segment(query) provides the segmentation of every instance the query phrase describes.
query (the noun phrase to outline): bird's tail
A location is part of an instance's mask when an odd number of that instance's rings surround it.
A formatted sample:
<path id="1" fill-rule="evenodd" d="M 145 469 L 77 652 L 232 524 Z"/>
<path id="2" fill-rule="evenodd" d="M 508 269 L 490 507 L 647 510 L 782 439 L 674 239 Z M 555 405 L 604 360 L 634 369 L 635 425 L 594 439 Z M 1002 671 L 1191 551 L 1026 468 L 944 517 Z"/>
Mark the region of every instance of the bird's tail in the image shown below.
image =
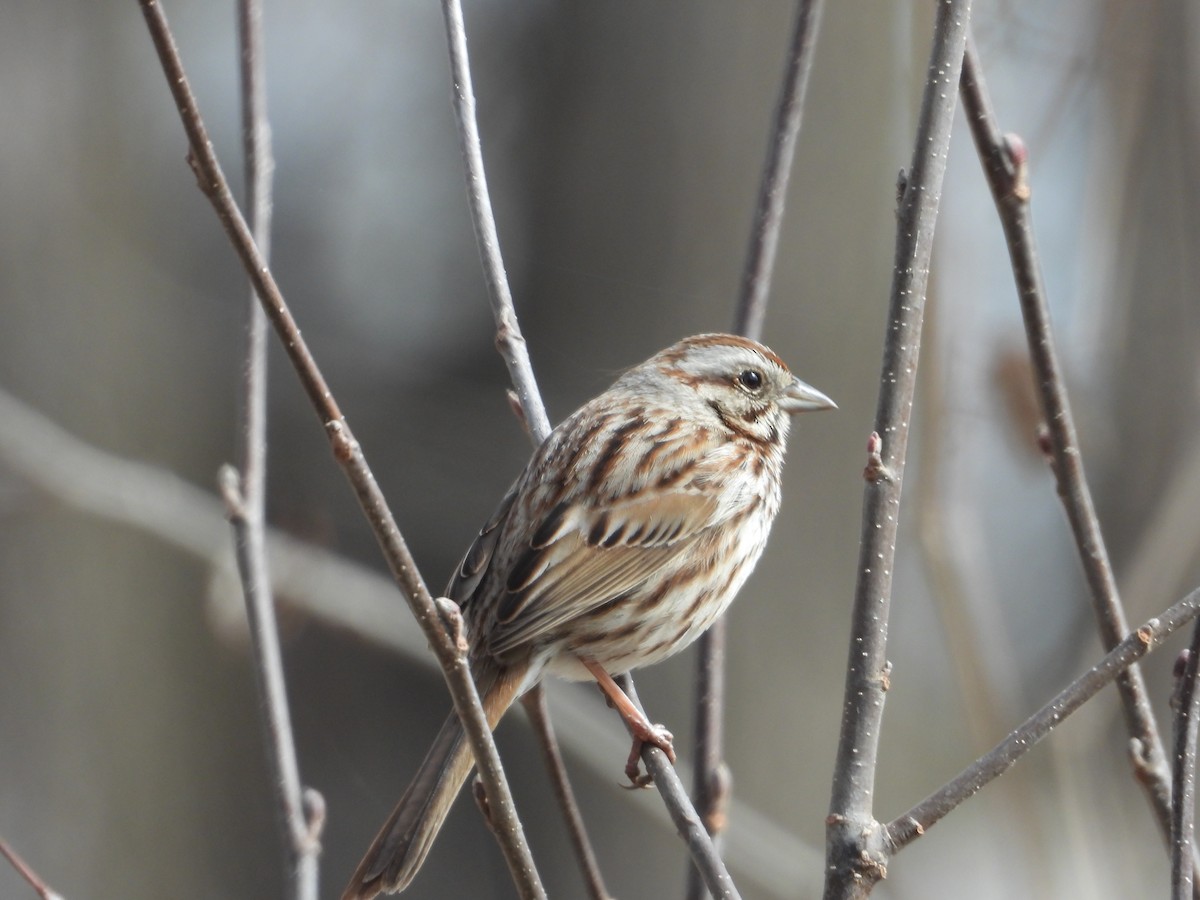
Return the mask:
<path id="1" fill-rule="evenodd" d="M 341 900 L 368 900 L 382 893 L 396 893 L 407 887 L 420 869 L 461 787 L 474 765 L 474 759 L 458 715 L 453 711 L 442 727 L 416 775 L 360 863 L 343 895 Z M 480 697 L 492 729 L 516 698 L 522 679 L 509 672 L 476 671 Z"/>

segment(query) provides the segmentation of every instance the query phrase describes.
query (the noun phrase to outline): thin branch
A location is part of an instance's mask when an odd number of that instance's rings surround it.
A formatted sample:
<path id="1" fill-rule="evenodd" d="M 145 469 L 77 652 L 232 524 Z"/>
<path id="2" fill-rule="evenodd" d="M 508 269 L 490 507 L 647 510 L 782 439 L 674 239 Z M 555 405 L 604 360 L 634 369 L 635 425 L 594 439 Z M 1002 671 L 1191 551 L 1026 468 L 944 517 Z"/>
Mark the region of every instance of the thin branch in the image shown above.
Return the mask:
<path id="1" fill-rule="evenodd" d="M 1172 811 L 1170 849 L 1172 867 L 1171 878 L 1173 900 L 1187 900 L 1194 895 L 1195 858 L 1192 851 L 1194 836 L 1197 733 L 1200 716 L 1200 627 L 1199 622 L 1194 630 L 1191 643 L 1179 681 L 1176 717 L 1173 781 L 1174 785 Z"/>
<path id="2" fill-rule="evenodd" d="M 711 896 L 720 900 L 738 900 L 740 895 L 712 839 L 688 797 L 682 781 L 665 753 L 656 746 L 646 743 L 641 747 L 641 758 L 668 810 L 679 834 L 683 840 Z M 632 680 L 626 674 L 617 679 L 622 689 L 638 709 L 644 712 Z"/>
<path id="3" fill-rule="evenodd" d="M 539 446 L 551 429 L 535 380 L 524 340 L 515 315 L 512 297 L 499 248 L 499 240 L 491 204 L 483 162 L 462 9 L 459 0 L 443 0 L 443 10 L 447 33 L 454 90 L 454 103 L 461 144 L 467 169 L 469 201 L 490 299 L 497 324 L 496 344 L 506 364 L 532 439 Z"/>
<path id="4" fill-rule="evenodd" d="M 318 823 L 309 820 L 305 808 L 323 808 L 323 801 L 311 791 L 307 799 L 301 781 L 289 709 L 265 544 L 267 321 L 252 289 L 248 301 L 247 347 L 241 399 L 240 474 L 228 466 L 221 471 L 222 488 L 233 529 L 262 711 L 261 716 L 283 842 L 287 896 L 302 900 L 317 900 L 320 840 Z M 238 21 L 246 188 L 250 225 L 265 260 L 269 252 L 273 163 L 266 107 L 264 41 L 260 0 L 238 0 Z"/>
<path id="5" fill-rule="evenodd" d="M 610 895 L 605 886 L 595 853 L 588 837 L 586 827 L 570 784 L 554 730 L 551 723 L 544 685 L 538 684 L 523 696 L 521 701 L 529 717 L 542 749 L 545 763 L 559 805 L 563 812 L 572 846 L 583 877 L 587 896 L 593 900 L 610 900 Z"/>
<path id="6" fill-rule="evenodd" d="M 84 442 L 0 388 L 0 462 L 25 485 L 75 511 L 142 532 L 192 556 L 211 570 L 209 612 L 216 628 L 241 636 L 245 627 L 245 614 L 228 539 L 228 524 L 223 504 L 213 495 L 156 466 L 110 454 Z M 395 584 L 390 578 L 319 546 L 267 528 L 267 551 L 277 598 L 295 610 L 421 664 L 435 666 L 422 633 L 405 617 L 395 616 Z M 810 895 L 820 883 L 821 854 L 757 810 L 733 798 L 731 813 L 740 826 L 727 837 L 727 856 L 765 896 L 794 896 L 799 884 Z M 586 768 L 599 775 L 611 775 L 613 762 L 629 745 L 607 722 L 600 699 L 576 686 L 561 685 L 548 691 L 550 708 L 561 724 L 562 745 Z M 636 808 L 663 827 L 674 829 L 664 806 L 640 803 Z"/>
<path id="7" fill-rule="evenodd" d="M 977 760 L 945 786 L 884 827 L 884 841 L 889 853 L 895 853 L 922 835 L 950 811 L 1007 770 L 1055 727 L 1129 667 L 1158 647 L 1170 635 L 1200 614 L 1200 589 L 1194 591 L 1157 617 L 1150 620 L 1122 641 L 1091 669 L 1074 681 L 985 755 Z"/>
<path id="8" fill-rule="evenodd" d="M 320 839 L 324 821 L 324 800 L 316 790 L 302 787 L 289 710 L 273 599 L 271 593 L 262 512 L 255 513 L 244 492 L 244 482 L 233 467 L 225 466 L 220 473 L 221 488 L 234 533 L 236 555 L 245 601 L 247 619 L 262 709 L 261 713 L 272 784 L 276 793 L 277 811 L 283 835 L 287 896 L 305 900 L 315 900 L 318 894 Z"/>
<path id="9" fill-rule="evenodd" d="M 1027 179 L 1028 152 L 1018 137 L 1001 134 L 985 85 L 979 57 L 972 41 L 968 43 L 960 88 L 968 123 L 1003 227 L 1024 321 L 1038 394 L 1046 426 L 1058 491 L 1068 518 L 1088 586 L 1104 648 L 1113 649 L 1128 633 L 1128 625 L 1088 486 L 1071 411 L 1051 330 L 1049 312 L 1030 217 L 1030 191 Z M 1134 665 L 1116 680 L 1131 743 L 1135 773 L 1147 792 L 1164 838 L 1171 834 L 1171 776 L 1140 669 Z"/>
<path id="10" fill-rule="evenodd" d="M 875 430 L 869 441 L 858 574 L 854 599 L 842 721 L 827 826 L 826 898 L 866 896 L 886 871 L 886 848 L 872 812 L 878 743 L 889 673 L 886 642 L 901 492 L 934 230 L 946 165 L 958 83 L 970 13 L 970 0 L 940 0 L 911 168 L 900 196 L 895 258 Z"/>
<path id="11" fill-rule="evenodd" d="M 340 411 L 234 201 L 209 140 L 163 12 L 156 0 L 139 0 L 189 141 L 191 162 L 203 192 L 208 197 L 237 252 L 323 424 L 335 455 L 366 515 L 390 569 L 439 662 L 477 762 L 477 769 L 488 793 L 499 842 L 521 897 L 541 897 L 545 895 L 528 849 L 488 724 L 470 673 L 441 624 L 436 607 L 358 444 Z"/>
<path id="12" fill-rule="evenodd" d="M 816 41 L 824 0 L 798 0 L 795 20 L 785 74 L 773 122 L 745 264 L 734 328 L 737 333 L 757 340 L 761 334 L 776 256 L 795 149 L 802 121 L 804 103 L 815 52 Z"/>
<path id="13" fill-rule="evenodd" d="M 32 868 L 11 847 L 4 839 L 0 837 L 0 855 L 4 856 L 21 877 L 32 887 L 42 900 L 63 900 L 62 896 L 49 887 Z"/>
<path id="14" fill-rule="evenodd" d="M 733 331 L 756 340 L 761 336 L 791 173 L 824 0 L 798 0 L 785 73 L 775 111 L 748 248 Z M 725 827 L 731 791 L 731 777 L 724 759 L 724 736 L 725 654 L 728 627 L 726 618 L 722 615 L 698 641 L 695 736 L 696 759 L 692 793 L 697 810 L 719 849 L 719 836 Z M 689 868 L 686 896 L 697 900 L 704 895 L 697 868 Z"/>
<path id="15" fill-rule="evenodd" d="M 501 254 L 496 224 L 486 180 L 462 9 L 458 0 L 444 0 L 443 8 L 454 89 L 454 106 L 467 177 L 469 204 L 496 328 L 496 347 L 506 365 L 513 387 L 510 395 L 516 399 L 516 410 L 536 450 L 550 434 L 551 428 L 521 330 Z M 524 707 L 532 720 L 587 889 L 598 899 L 606 895 L 595 852 L 591 846 L 559 749 L 543 688 L 539 685 L 532 690 Z"/>
<path id="16" fill-rule="evenodd" d="M 712 836 L 715 852 L 721 853 L 720 837 L 728 821 L 728 809 L 732 792 L 732 777 L 724 758 L 724 722 L 728 620 L 722 614 L 697 642 L 696 707 L 694 730 L 695 758 L 692 782 L 692 797 L 697 812 L 708 834 Z M 699 867 L 688 866 L 685 896 L 691 900 L 701 900 L 708 895 Z"/>

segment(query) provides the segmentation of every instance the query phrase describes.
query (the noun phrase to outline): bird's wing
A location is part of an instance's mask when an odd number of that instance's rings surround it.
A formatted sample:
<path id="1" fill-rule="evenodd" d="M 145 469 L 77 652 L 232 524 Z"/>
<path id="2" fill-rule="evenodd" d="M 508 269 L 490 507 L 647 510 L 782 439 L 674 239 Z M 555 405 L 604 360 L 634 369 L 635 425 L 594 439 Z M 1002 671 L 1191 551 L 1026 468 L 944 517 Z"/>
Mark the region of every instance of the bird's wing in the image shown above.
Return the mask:
<path id="1" fill-rule="evenodd" d="M 491 563 L 511 512 L 521 483 L 520 478 L 509 490 L 492 516 L 480 531 L 457 568 L 445 591 L 445 596 L 464 609 L 471 602 Z"/>
<path id="2" fill-rule="evenodd" d="M 712 493 L 694 490 L 648 491 L 591 505 L 578 497 L 555 506 L 516 554 L 501 585 L 487 647 L 499 655 L 522 645 L 533 643 L 565 622 L 636 594 L 650 579 L 691 549 L 698 536 L 720 522 L 720 506 Z"/>

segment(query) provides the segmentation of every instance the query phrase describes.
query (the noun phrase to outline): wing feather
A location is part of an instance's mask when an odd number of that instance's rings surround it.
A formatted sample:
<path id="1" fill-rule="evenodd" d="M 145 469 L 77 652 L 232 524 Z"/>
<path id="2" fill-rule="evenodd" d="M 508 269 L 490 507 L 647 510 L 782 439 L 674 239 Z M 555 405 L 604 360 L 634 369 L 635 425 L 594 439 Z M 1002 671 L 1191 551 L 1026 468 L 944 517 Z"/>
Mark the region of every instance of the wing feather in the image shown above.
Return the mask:
<path id="1" fill-rule="evenodd" d="M 445 596 L 464 608 L 473 597 L 479 585 L 487 573 L 491 564 L 501 537 L 506 531 L 505 525 L 512 511 L 520 484 L 519 480 L 509 490 L 493 514 L 472 543 L 446 588 Z"/>
<path id="2" fill-rule="evenodd" d="M 628 496 L 597 506 L 557 509 L 550 515 L 555 521 L 553 528 L 539 527 L 535 533 L 541 540 L 531 541 L 512 565 L 496 610 L 496 625 L 489 639 L 490 650 L 500 654 L 548 635 L 560 625 L 616 599 L 633 595 L 690 548 L 696 537 L 719 523 L 722 515 L 714 495 L 682 490 L 665 494 L 651 493 Z"/>

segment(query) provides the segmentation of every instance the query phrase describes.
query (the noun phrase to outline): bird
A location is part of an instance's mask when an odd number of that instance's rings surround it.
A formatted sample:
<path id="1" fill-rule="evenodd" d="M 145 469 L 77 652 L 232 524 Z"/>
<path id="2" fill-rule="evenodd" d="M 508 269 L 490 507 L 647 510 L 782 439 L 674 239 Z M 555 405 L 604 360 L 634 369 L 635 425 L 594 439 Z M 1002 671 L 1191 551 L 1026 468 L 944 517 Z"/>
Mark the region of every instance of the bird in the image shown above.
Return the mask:
<path id="1" fill-rule="evenodd" d="M 683 339 L 632 368 L 556 427 L 542 443 L 468 549 L 444 594 L 459 607 L 466 632 L 472 674 L 491 729 L 518 697 L 549 674 L 569 680 L 595 680 L 630 727 L 635 742 L 627 772 L 633 780 L 641 742 L 656 744 L 674 761 L 671 732 L 649 721 L 628 699 L 611 677 L 664 660 L 692 643 L 725 611 L 759 560 L 781 501 L 781 474 L 791 416 L 797 412 L 837 408 L 825 394 L 797 378 L 774 352 L 756 341 L 730 334 L 703 334 Z M 362 900 L 405 889 L 417 874 L 474 762 L 460 719 L 452 711 L 404 795 L 359 864 L 343 894 L 343 900 Z"/>

